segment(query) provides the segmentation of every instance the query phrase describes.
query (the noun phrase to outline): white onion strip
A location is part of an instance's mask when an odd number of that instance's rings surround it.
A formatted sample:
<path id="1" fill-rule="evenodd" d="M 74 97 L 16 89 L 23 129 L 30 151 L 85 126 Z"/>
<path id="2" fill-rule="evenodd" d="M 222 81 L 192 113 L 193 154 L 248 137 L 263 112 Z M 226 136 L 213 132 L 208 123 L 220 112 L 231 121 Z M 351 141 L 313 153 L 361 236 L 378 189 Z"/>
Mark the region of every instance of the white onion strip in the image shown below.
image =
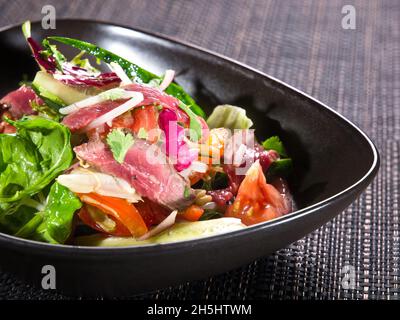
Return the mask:
<path id="1" fill-rule="evenodd" d="M 120 86 L 127 85 L 132 83 L 131 79 L 127 75 L 119 64 L 115 62 L 112 62 L 108 65 L 111 70 L 112 71 L 116 73 L 117 75 L 121 80 Z"/>
<path id="2" fill-rule="evenodd" d="M 183 177 L 183 178 L 188 179 L 192 172 L 196 172 L 203 173 L 207 172 L 208 168 L 208 165 L 202 162 L 194 160 L 189 167 L 177 173 Z"/>
<path id="3" fill-rule="evenodd" d="M 117 107 L 103 115 L 95 119 L 82 130 L 84 132 L 95 128 L 105 123 L 110 122 L 115 118 L 119 116 L 133 108 L 141 103 L 144 99 L 143 94 L 139 92 L 132 92 L 134 93 L 132 98 L 121 105 Z"/>
<path id="4" fill-rule="evenodd" d="M 66 115 L 74 112 L 80 109 L 108 100 L 129 99 L 135 96 L 133 91 L 128 91 L 121 88 L 114 88 L 103 92 L 97 95 L 80 101 L 59 109 L 59 113 Z"/>
<path id="5" fill-rule="evenodd" d="M 139 238 L 137 239 L 140 240 L 145 240 L 153 236 L 158 234 L 167 229 L 173 225 L 174 225 L 178 211 L 176 210 L 173 211 L 173 212 L 158 225 Z"/>
<path id="6" fill-rule="evenodd" d="M 159 84 L 159 89 L 163 91 L 168 87 L 173 80 L 175 75 L 175 72 L 176 71 L 168 69 L 170 70 L 166 70 L 165 73 L 164 77 L 160 85 Z"/>
<path id="7" fill-rule="evenodd" d="M 135 203 L 142 200 L 140 196 L 135 189 L 131 187 L 129 183 L 122 179 L 104 173 L 83 169 L 74 169 L 71 173 L 60 175 L 57 179 L 58 183 L 66 187 L 75 193 L 96 193 L 101 195 L 125 199 L 132 203 Z"/>

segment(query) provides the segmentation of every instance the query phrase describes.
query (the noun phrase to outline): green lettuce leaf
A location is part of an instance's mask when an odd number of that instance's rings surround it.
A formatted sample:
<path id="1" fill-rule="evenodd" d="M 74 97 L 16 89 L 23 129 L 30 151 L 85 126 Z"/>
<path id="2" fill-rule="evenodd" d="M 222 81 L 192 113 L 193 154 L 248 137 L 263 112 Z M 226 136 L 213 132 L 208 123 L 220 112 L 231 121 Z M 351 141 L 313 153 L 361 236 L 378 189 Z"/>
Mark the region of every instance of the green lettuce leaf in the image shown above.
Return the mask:
<path id="1" fill-rule="evenodd" d="M 18 129 L 16 135 L 0 134 L 0 203 L 11 203 L 33 195 L 45 188 L 56 176 L 69 167 L 73 158 L 73 154 L 70 142 L 70 132 L 68 128 L 55 121 L 35 116 L 30 116 L 17 121 L 7 120 Z"/>
<path id="2" fill-rule="evenodd" d="M 222 127 L 230 129 L 249 129 L 253 124 L 250 118 L 247 117 L 245 109 L 235 106 L 226 104 L 224 105 L 220 105 L 214 108 L 213 113 L 207 118 L 207 123 L 210 129 L 216 128 L 220 128 Z"/>
<path id="3" fill-rule="evenodd" d="M 29 236 L 36 240 L 46 242 L 63 244 L 70 236 L 72 229 L 72 223 L 75 211 L 81 208 L 82 204 L 77 196 L 67 188 L 56 182 L 52 186 L 47 199 L 47 203 L 43 211 L 37 213 L 33 219 L 31 219 L 25 227 L 25 235 L 30 233 L 27 232 L 29 229 L 33 231 Z M 24 228 L 19 233 L 21 234 Z"/>

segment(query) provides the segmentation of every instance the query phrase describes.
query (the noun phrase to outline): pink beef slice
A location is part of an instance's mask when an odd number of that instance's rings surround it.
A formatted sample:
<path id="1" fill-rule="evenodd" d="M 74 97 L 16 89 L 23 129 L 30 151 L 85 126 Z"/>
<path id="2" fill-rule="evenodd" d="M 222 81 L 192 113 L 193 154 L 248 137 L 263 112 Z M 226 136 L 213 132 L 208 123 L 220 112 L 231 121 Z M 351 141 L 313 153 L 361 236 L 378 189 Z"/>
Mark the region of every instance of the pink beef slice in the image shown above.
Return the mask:
<path id="1" fill-rule="evenodd" d="M 120 100 L 118 101 L 106 101 L 83 108 L 68 115 L 63 119 L 62 123 L 68 127 L 69 127 L 72 132 L 76 132 L 82 129 L 98 117 L 110 111 L 123 103 L 126 100 Z M 170 108 L 176 112 L 178 117 L 178 121 L 187 122 L 189 117 L 178 107 L 179 103 L 178 99 L 168 95 L 156 88 L 139 84 L 130 84 L 123 87 L 125 90 L 140 92 L 144 95 L 144 99 L 140 105 L 146 106 L 147 105 L 160 105 L 166 108 Z"/>
<path id="2" fill-rule="evenodd" d="M 106 144 L 99 140 L 89 142 L 74 148 L 75 153 L 78 157 L 97 169 L 102 172 L 124 179 L 134 187 L 140 195 L 171 209 L 180 209 L 186 207 L 192 203 L 194 198 L 193 193 L 188 184 L 174 169 L 172 165 L 166 162 L 165 156 L 156 145 L 151 145 L 144 140 L 140 139 L 136 139 L 133 145 L 128 151 L 122 164 L 119 163 L 115 160 L 111 151 Z M 158 155 L 158 163 L 151 162 L 147 160 L 146 155 L 150 147 L 159 149 L 154 152 Z M 185 190 L 190 190 L 189 194 L 186 194 Z"/>
<path id="3" fill-rule="evenodd" d="M 92 121 L 110 111 L 120 105 L 123 102 L 117 101 L 105 101 L 83 108 L 68 115 L 63 119 L 62 123 L 69 128 L 72 132 L 76 132 L 82 129 L 92 122 Z"/>
<path id="4" fill-rule="evenodd" d="M 31 88 L 25 86 L 21 86 L 20 88 L 9 93 L 0 100 L 0 105 L 2 105 L 4 110 L 6 108 L 9 113 L 13 119 L 19 119 L 24 115 L 28 115 L 35 114 L 35 111 L 31 109 L 30 101 L 34 101 L 39 104 L 43 103 L 42 101 Z"/>

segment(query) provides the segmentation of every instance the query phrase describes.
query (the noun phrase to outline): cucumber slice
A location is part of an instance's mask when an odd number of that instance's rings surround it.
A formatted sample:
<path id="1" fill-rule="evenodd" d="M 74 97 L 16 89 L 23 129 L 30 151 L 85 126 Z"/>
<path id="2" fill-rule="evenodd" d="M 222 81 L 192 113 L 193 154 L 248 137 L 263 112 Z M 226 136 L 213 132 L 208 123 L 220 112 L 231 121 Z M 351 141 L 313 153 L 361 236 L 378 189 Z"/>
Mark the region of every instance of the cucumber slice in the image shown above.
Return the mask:
<path id="1" fill-rule="evenodd" d="M 85 88 L 81 87 L 76 87 L 64 84 L 60 81 L 56 80 L 52 75 L 47 73 L 43 71 L 38 71 L 33 81 L 32 85 L 39 91 L 41 95 L 59 105 L 64 106 L 74 103 L 87 98 L 91 96 L 96 95 L 102 92 L 102 90 L 98 88 L 94 87 L 89 87 Z"/>
<path id="2" fill-rule="evenodd" d="M 242 229 L 246 227 L 244 224 L 242 224 L 240 219 L 234 218 L 220 218 L 211 220 L 191 222 L 181 222 L 177 223 L 169 229 L 149 239 L 140 241 L 133 238 L 115 237 L 109 237 L 99 234 L 77 237 L 74 244 L 86 246 L 102 246 L 106 247 L 121 246 L 133 246 L 151 244 L 161 244 L 182 241 L 189 240 L 211 236 L 233 231 Z"/>

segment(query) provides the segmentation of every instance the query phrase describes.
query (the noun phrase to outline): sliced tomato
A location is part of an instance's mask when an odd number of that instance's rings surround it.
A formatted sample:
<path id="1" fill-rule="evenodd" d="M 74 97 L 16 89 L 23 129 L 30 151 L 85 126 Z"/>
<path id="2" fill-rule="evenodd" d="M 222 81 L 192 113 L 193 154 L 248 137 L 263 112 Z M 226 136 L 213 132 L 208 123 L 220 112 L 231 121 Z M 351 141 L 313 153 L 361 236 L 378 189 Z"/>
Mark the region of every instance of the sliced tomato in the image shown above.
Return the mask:
<path id="1" fill-rule="evenodd" d="M 229 217 L 233 217 L 240 218 L 245 225 L 250 225 L 270 220 L 278 217 L 288 212 L 288 208 L 284 199 L 277 189 L 273 186 L 267 183 L 259 161 L 256 161 L 249 169 L 244 179 L 240 185 L 238 191 L 235 201 L 228 208 L 225 215 Z"/>
<path id="2" fill-rule="evenodd" d="M 150 105 L 136 108 L 121 115 L 113 120 L 111 128 L 124 128 L 132 130 L 136 134 L 138 134 L 140 129 L 144 130 L 148 134 L 147 139 L 151 142 L 155 142 L 158 138 L 158 133 L 156 129 L 158 128 L 158 112 L 155 106 Z"/>
<path id="3" fill-rule="evenodd" d="M 95 207 L 104 213 L 114 221 L 115 221 L 122 225 L 129 231 L 129 235 L 136 237 L 140 237 L 148 231 L 147 227 L 142 217 L 139 213 L 135 206 L 130 203 L 124 199 L 99 195 L 94 193 L 88 194 L 79 194 L 81 201 L 91 206 Z M 112 232 L 103 229 L 107 233 L 113 234 Z M 98 225 L 100 223 L 95 223 Z"/>
<path id="4" fill-rule="evenodd" d="M 150 227 L 154 225 L 158 225 L 160 223 L 170 214 L 170 210 L 146 198 L 143 198 L 143 201 L 139 201 L 139 202 L 135 204 L 135 206 L 139 212 L 143 219 L 147 227 Z"/>
<path id="5" fill-rule="evenodd" d="M 132 111 L 133 119 L 133 124 L 130 128 L 136 133 L 138 133 L 140 129 L 144 129 L 148 132 L 158 127 L 158 112 L 155 106 L 147 106 L 145 107 L 139 107 Z"/>
<path id="6" fill-rule="evenodd" d="M 127 228 L 121 223 L 117 220 L 111 216 L 109 216 L 97 208 L 86 204 L 78 211 L 78 215 L 82 222 L 92 228 L 100 232 L 122 237 L 131 236 L 131 234 Z"/>

